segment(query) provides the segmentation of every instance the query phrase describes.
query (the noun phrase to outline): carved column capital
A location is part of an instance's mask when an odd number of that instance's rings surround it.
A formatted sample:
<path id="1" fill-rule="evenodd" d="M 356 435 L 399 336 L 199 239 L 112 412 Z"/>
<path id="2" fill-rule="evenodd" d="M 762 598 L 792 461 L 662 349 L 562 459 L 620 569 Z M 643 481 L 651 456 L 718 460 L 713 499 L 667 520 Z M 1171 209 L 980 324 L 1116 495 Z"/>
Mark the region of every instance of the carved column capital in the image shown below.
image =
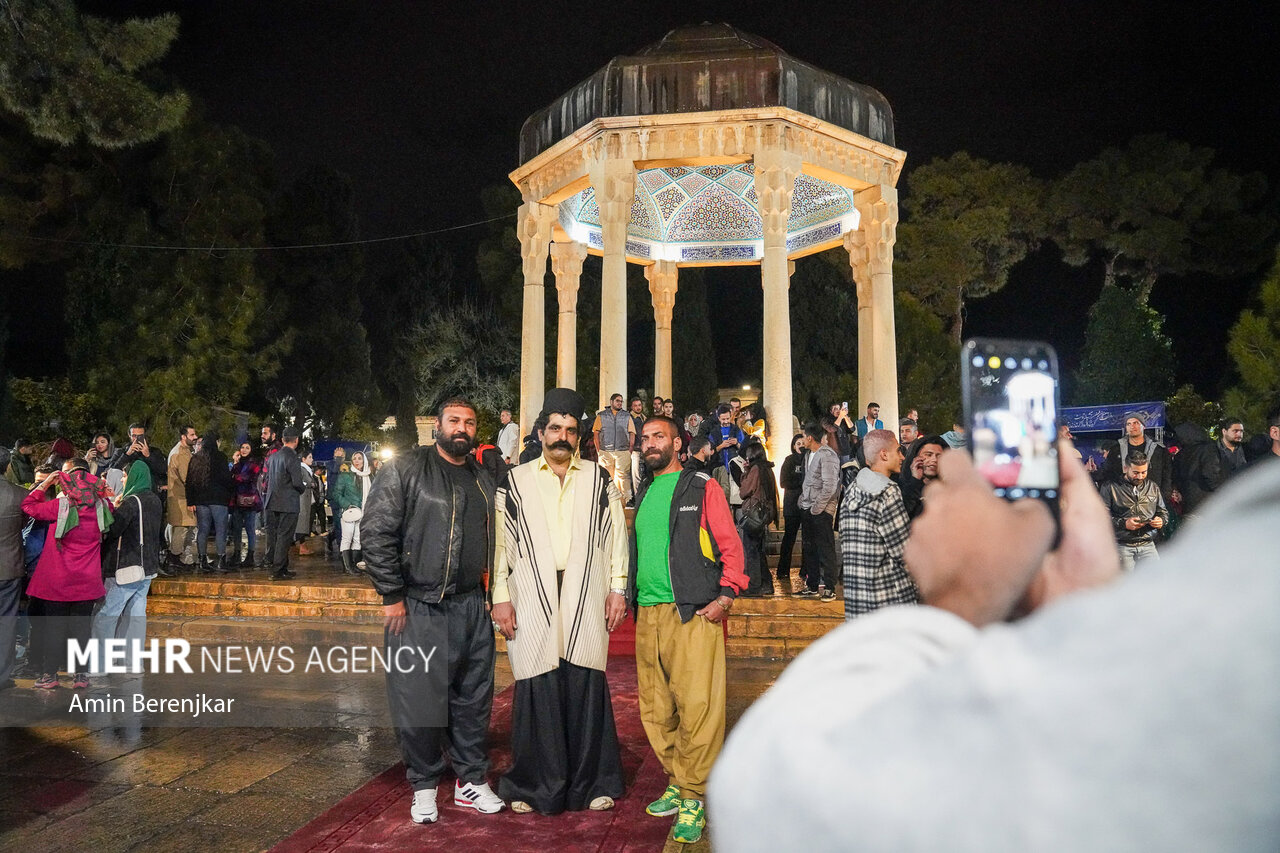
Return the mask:
<path id="1" fill-rule="evenodd" d="M 855 194 L 855 203 L 860 215 L 860 230 L 865 237 L 864 246 L 869 275 L 892 274 L 893 248 L 896 241 L 896 228 L 898 221 L 898 196 L 896 188 L 884 185 L 875 185 Z"/>
<path id="2" fill-rule="evenodd" d="M 644 274 L 649 283 L 656 325 L 659 329 L 668 329 L 672 328 L 674 304 L 678 287 L 678 268 L 673 260 L 661 260 L 644 268 Z"/>
<path id="3" fill-rule="evenodd" d="M 588 171 L 596 202 L 599 208 L 601 229 L 604 234 L 620 225 L 624 230 L 629 223 L 635 188 L 635 169 L 632 160 L 608 156 L 608 148 L 604 147 L 601 155 L 588 158 Z"/>
<path id="4" fill-rule="evenodd" d="M 517 233 L 521 247 L 524 280 L 526 284 L 542 284 L 545 276 L 547 253 L 551 240 L 552 226 L 555 221 L 555 210 L 553 206 L 530 202 L 520 205 L 517 218 Z"/>
<path id="5" fill-rule="evenodd" d="M 801 156 L 784 148 L 779 142 L 771 145 L 762 140 L 761 147 L 757 149 L 754 158 L 755 185 L 766 246 L 785 246 L 795 178 L 801 173 L 802 161 Z"/>
<path id="6" fill-rule="evenodd" d="M 559 296 L 560 310 L 565 312 L 567 303 L 570 307 L 566 310 L 574 310 L 583 264 L 587 254 L 586 245 L 576 242 L 553 242 L 550 247 L 551 263 Z"/>

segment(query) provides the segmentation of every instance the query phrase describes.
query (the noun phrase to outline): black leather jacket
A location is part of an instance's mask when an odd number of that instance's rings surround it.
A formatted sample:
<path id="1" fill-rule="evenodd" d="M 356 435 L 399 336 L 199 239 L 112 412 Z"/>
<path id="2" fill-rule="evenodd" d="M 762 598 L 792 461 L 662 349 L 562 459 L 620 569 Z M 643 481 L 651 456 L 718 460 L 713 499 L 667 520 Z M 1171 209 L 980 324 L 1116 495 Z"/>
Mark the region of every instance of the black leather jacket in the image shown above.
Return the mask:
<path id="1" fill-rule="evenodd" d="M 431 603 L 442 601 L 449 580 L 461 560 L 463 541 L 463 516 L 467 498 L 464 490 L 454 488 L 443 467 L 447 465 L 435 447 L 423 447 L 410 454 L 401 455 L 380 469 L 365 503 L 360 524 L 360 538 L 367 571 L 385 605 L 395 604 L 407 597 Z M 491 534 L 495 528 L 494 483 L 490 475 L 469 454 L 464 464 L 474 473 L 487 505 L 488 527 Z M 490 534 L 487 566 L 492 564 L 494 541 Z"/>

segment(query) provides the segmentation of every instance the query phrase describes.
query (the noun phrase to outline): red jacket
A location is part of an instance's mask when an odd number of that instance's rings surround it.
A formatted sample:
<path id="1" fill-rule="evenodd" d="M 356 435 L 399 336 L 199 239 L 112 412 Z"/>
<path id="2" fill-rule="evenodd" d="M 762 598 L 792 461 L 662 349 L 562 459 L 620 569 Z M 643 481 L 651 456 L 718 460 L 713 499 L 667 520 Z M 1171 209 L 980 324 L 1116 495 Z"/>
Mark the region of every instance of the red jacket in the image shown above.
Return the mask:
<path id="1" fill-rule="evenodd" d="M 105 596 L 105 589 L 102 578 L 101 549 L 102 533 L 99 529 L 96 510 L 91 507 L 79 510 L 79 523 L 57 541 L 54 536 L 54 526 L 58 520 L 59 502 L 42 489 L 29 493 L 23 502 L 23 512 L 37 520 L 51 522 L 47 538 L 27 590 L 29 595 L 49 601 L 74 602 L 92 601 Z"/>

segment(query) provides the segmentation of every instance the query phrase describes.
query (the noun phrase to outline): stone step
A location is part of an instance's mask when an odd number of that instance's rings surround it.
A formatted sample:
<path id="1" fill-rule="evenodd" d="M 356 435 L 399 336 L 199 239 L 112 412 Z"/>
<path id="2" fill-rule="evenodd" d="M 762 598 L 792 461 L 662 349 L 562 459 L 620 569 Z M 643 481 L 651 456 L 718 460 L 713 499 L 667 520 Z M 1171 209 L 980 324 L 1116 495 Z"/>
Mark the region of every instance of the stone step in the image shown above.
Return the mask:
<path id="1" fill-rule="evenodd" d="M 185 639 L 193 643 L 230 643 L 252 645 L 315 645 L 322 646 L 343 645 L 382 646 L 384 639 L 383 625 L 341 624 L 325 621 L 308 621 L 253 619 L 238 619 L 219 617 L 149 616 L 147 627 L 148 637 Z"/>
<path id="2" fill-rule="evenodd" d="M 796 656 L 811 644 L 815 640 L 799 638 L 778 638 L 732 637 L 726 639 L 726 657 L 739 658 L 778 660 L 789 660 Z"/>
<path id="3" fill-rule="evenodd" d="M 148 614 L 158 616 L 221 617 L 231 618 L 306 621 L 325 621 L 337 624 L 380 624 L 382 620 L 381 604 L 329 604 L 309 602 L 269 601 L 250 599 L 171 597 L 166 596 L 148 596 Z"/>
<path id="4" fill-rule="evenodd" d="M 844 623 L 843 613 L 840 617 L 801 615 L 749 615 L 743 616 L 735 613 L 730 619 L 729 630 L 730 637 L 747 637 L 781 639 L 817 639 Z"/>
<path id="5" fill-rule="evenodd" d="M 281 602 L 336 603 L 381 605 L 381 598 L 367 579 L 335 574 L 330 578 L 311 578 L 305 581 L 276 582 L 268 580 L 265 572 L 243 574 L 233 579 L 222 580 L 184 577 L 153 580 L 149 597 L 188 598 L 202 599 L 221 598 L 248 599 Z"/>

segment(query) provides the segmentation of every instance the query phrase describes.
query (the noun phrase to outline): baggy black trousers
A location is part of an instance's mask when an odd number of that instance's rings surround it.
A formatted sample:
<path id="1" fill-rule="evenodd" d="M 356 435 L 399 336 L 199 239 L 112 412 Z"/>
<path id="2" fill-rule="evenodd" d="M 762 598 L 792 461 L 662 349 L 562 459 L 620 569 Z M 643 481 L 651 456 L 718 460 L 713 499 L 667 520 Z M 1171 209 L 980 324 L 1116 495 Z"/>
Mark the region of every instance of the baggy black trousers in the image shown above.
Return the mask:
<path id="1" fill-rule="evenodd" d="M 436 787 L 446 769 L 445 752 L 458 779 L 465 783 L 485 783 L 488 770 L 487 737 L 492 704 L 495 651 L 494 632 L 482 589 L 469 593 L 446 597 L 437 605 L 406 597 L 406 625 L 399 637 L 386 632 L 385 641 L 388 654 L 393 656 L 402 645 L 415 646 L 428 652 L 435 649 L 431 662 L 437 676 L 429 678 L 420 671 L 403 673 L 393 666 L 387 672 L 388 702 L 409 781 L 415 791 Z M 421 725 L 429 719 L 428 709 L 443 703 L 447 706 L 447 726 Z M 447 666 L 447 681 L 438 668 Z"/>

